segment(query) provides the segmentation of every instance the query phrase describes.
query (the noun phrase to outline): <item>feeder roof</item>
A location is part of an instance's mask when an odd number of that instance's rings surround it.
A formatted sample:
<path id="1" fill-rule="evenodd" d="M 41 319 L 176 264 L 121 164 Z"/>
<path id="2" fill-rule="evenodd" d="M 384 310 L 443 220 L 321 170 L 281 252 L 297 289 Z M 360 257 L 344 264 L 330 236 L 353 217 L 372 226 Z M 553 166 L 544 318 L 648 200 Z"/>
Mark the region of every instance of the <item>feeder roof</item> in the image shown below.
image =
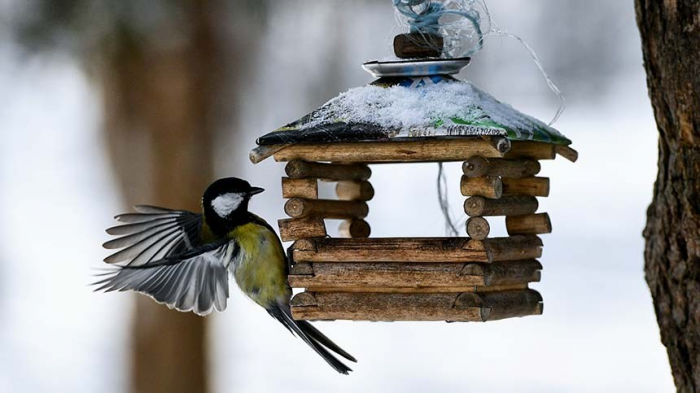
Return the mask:
<path id="1" fill-rule="evenodd" d="M 259 138 L 257 144 L 262 145 L 280 145 L 302 143 L 318 143 L 384 141 L 407 138 L 444 138 L 486 136 L 503 136 L 515 141 L 536 141 L 569 146 L 571 141 L 555 129 L 536 119 L 518 111 L 468 82 L 460 81 L 446 75 L 435 75 L 418 77 L 383 77 L 369 85 L 352 89 L 334 98 L 318 109 L 298 120 Z"/>

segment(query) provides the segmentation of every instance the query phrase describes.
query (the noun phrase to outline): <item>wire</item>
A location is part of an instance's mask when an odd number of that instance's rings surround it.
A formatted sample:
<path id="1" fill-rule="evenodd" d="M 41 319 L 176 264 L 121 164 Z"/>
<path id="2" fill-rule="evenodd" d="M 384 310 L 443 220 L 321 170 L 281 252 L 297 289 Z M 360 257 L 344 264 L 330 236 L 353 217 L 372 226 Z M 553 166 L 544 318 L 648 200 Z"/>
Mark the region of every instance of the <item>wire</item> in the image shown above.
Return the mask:
<path id="1" fill-rule="evenodd" d="M 439 204 L 442 213 L 445 218 L 446 231 L 449 236 L 458 236 L 459 232 L 455 224 L 449 208 L 449 202 L 447 192 L 447 180 L 444 171 L 444 167 L 442 161 L 438 165 L 437 187 Z"/>

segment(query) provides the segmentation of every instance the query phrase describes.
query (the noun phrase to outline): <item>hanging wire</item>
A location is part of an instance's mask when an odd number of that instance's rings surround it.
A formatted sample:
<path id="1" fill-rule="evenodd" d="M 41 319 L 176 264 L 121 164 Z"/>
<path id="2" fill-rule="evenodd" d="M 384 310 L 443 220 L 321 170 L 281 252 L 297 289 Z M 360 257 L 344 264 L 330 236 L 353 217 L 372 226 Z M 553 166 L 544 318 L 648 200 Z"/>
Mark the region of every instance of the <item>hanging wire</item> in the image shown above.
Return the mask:
<path id="1" fill-rule="evenodd" d="M 444 170 L 443 162 L 438 163 L 438 170 L 437 185 L 438 197 L 441 211 L 445 219 L 446 232 L 447 232 L 449 236 L 458 236 L 459 232 L 454 222 L 452 215 L 449 209 L 449 203 L 447 191 L 447 179 Z"/>
<path id="2" fill-rule="evenodd" d="M 535 51 L 528 42 L 519 36 L 501 28 L 491 17 L 489 9 L 484 0 L 480 0 L 485 15 L 490 27 L 486 35 L 488 36 L 492 35 L 512 38 L 519 42 L 525 49 L 541 73 L 551 91 L 556 95 L 559 101 L 559 106 L 553 118 L 547 125 L 551 126 L 556 123 L 566 108 L 566 99 L 562 92 L 551 78 L 545 69 L 543 64 Z"/>

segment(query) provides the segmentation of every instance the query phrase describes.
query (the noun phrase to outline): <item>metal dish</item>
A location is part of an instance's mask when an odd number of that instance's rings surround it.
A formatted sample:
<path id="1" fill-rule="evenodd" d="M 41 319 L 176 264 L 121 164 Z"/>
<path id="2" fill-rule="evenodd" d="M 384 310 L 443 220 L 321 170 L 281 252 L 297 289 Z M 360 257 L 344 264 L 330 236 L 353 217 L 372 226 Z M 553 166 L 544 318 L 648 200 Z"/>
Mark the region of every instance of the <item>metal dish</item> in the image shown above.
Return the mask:
<path id="1" fill-rule="evenodd" d="M 467 58 L 446 59 L 435 59 L 381 62 L 376 60 L 362 64 L 363 69 L 373 76 L 378 78 L 383 77 L 418 76 L 443 75 L 450 75 L 457 74 L 469 64 L 471 59 Z"/>

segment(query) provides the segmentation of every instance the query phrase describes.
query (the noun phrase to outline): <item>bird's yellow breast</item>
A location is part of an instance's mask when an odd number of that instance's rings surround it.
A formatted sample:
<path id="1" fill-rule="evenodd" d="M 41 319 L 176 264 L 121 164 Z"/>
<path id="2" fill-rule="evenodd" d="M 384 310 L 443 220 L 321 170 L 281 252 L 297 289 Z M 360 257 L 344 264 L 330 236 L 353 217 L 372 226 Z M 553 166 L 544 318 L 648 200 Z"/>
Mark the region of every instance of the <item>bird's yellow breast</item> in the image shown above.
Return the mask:
<path id="1" fill-rule="evenodd" d="M 234 277 L 241 290 L 258 304 L 265 306 L 287 298 L 291 295 L 287 282 L 284 251 L 280 242 L 275 233 L 265 226 L 255 222 L 251 222 L 235 228 L 229 233 L 229 237 L 236 240 L 240 248 L 240 253 L 235 263 L 234 270 Z"/>

